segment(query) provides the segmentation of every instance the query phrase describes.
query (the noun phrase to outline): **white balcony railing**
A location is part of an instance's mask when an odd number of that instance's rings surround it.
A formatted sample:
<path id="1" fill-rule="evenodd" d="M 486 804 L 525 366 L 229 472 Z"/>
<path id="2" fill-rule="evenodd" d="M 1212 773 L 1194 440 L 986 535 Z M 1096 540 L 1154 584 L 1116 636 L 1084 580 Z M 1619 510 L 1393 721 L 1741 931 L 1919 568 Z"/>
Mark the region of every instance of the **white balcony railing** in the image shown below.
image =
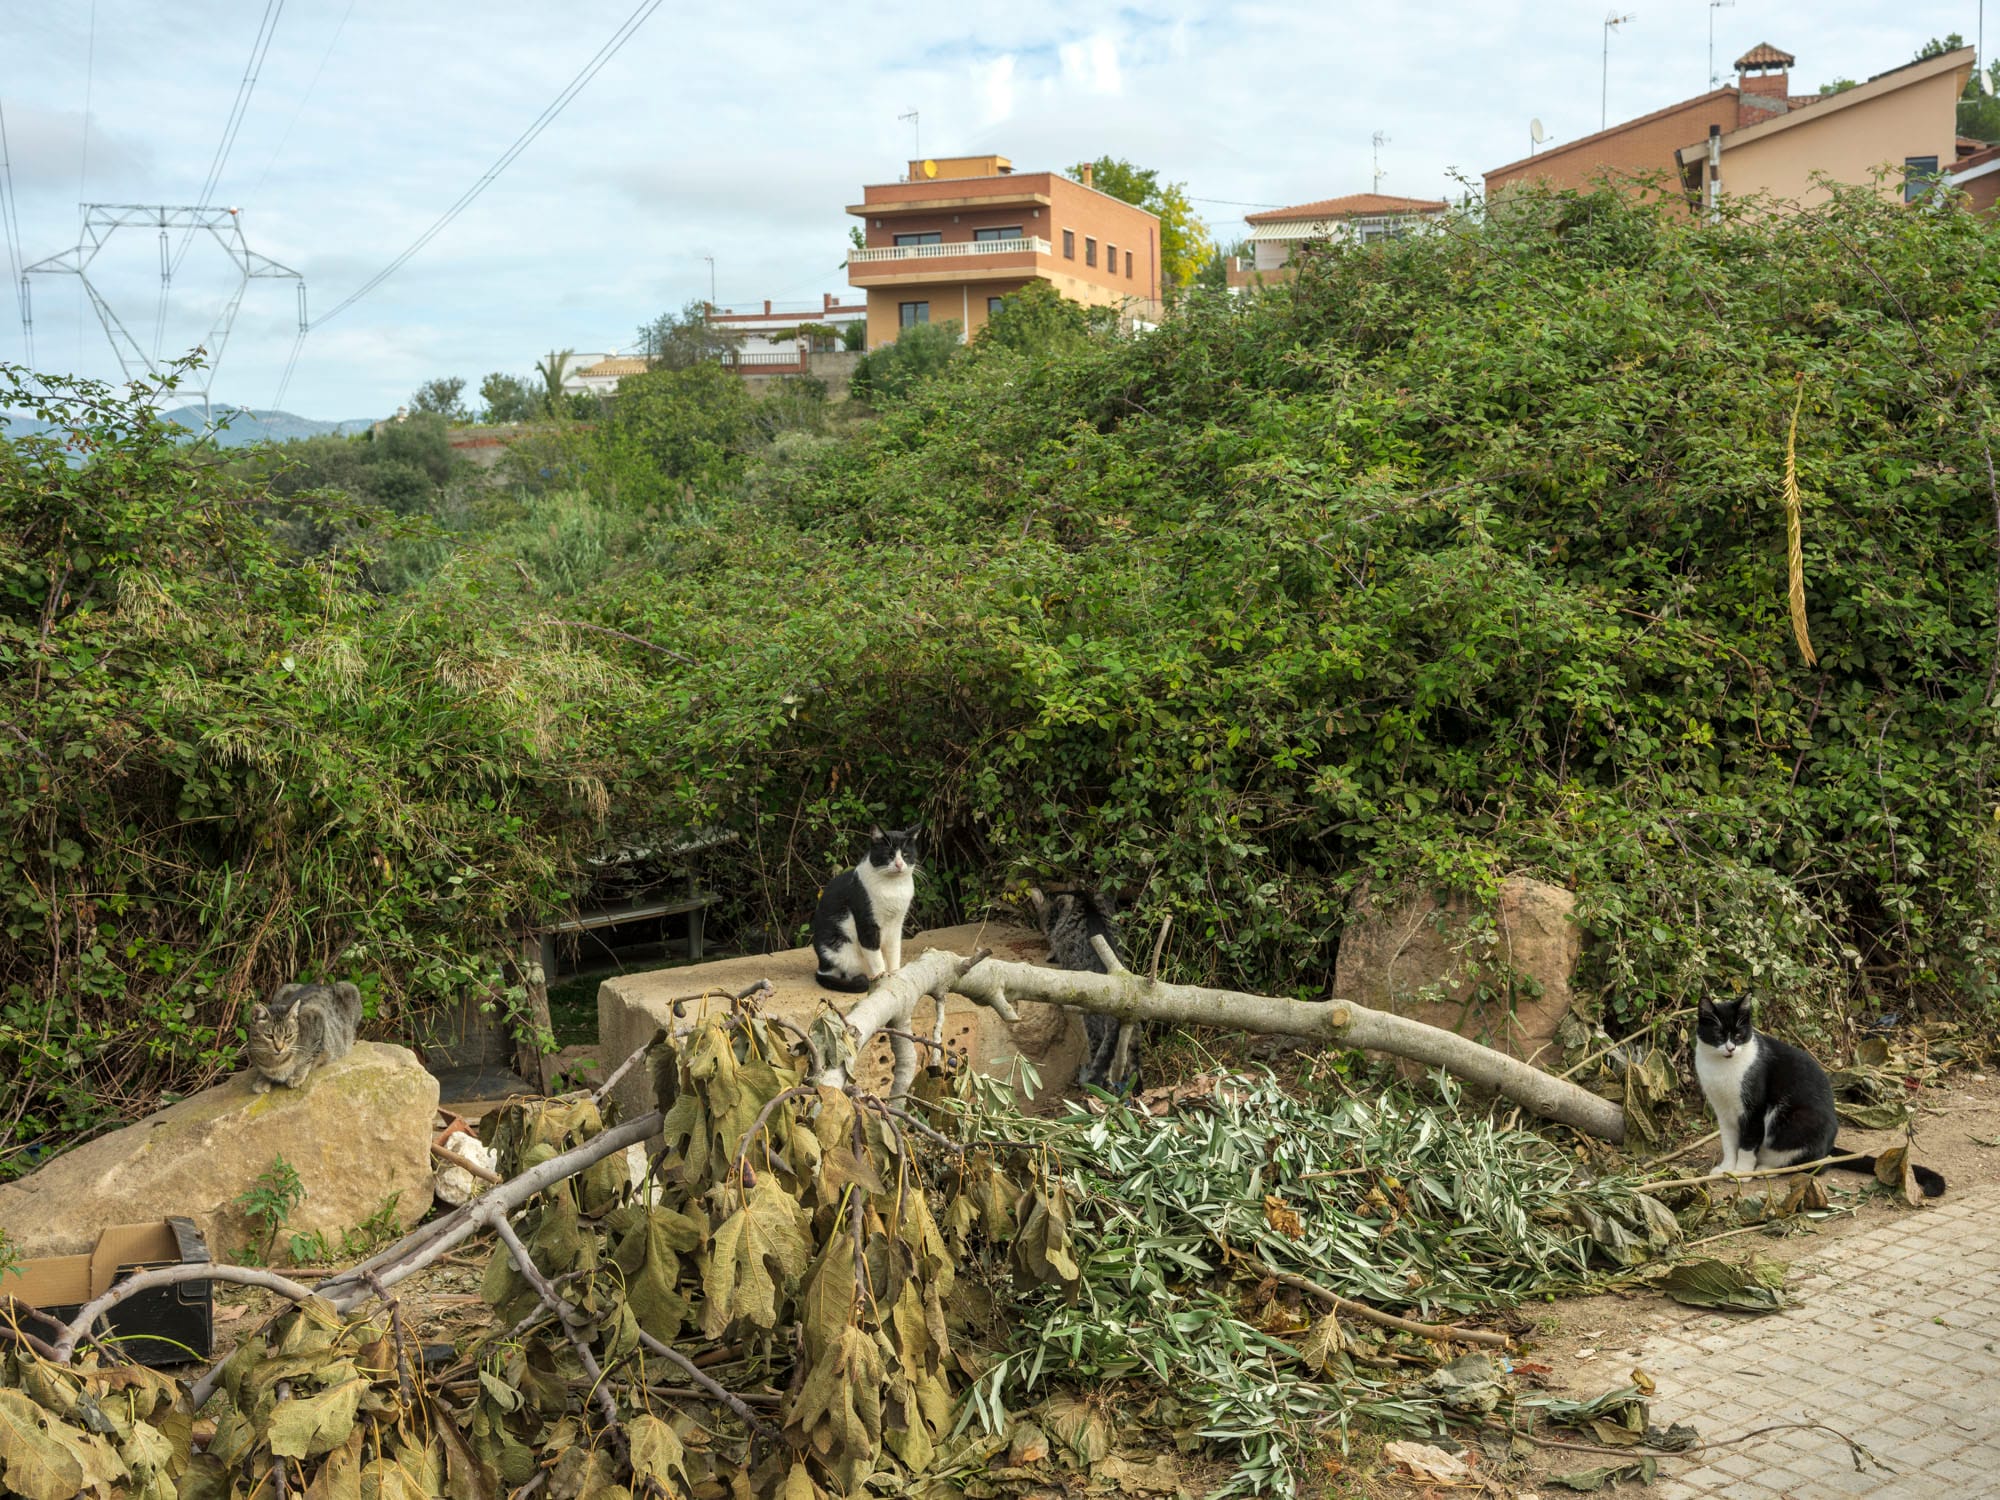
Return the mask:
<path id="1" fill-rule="evenodd" d="M 1051 254 L 1050 241 L 1035 237 L 1019 237 L 999 240 L 949 242 L 911 246 L 898 246 L 850 250 L 848 258 L 850 266 L 882 262 L 988 255 Z"/>

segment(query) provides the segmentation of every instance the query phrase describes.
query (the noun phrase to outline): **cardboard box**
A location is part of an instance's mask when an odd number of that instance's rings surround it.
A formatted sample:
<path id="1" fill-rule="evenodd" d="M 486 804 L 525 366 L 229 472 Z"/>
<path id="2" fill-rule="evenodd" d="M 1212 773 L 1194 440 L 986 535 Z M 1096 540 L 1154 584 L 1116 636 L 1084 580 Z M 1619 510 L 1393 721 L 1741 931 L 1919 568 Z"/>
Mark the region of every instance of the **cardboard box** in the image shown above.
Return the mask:
<path id="1" fill-rule="evenodd" d="M 21 1261 L 18 1275 L 0 1276 L 0 1296 L 12 1296 L 67 1324 L 83 1307 L 132 1272 L 182 1264 L 208 1264 L 212 1260 L 201 1233 L 189 1218 L 172 1217 L 147 1223 L 106 1227 L 91 1253 Z M 209 1357 L 213 1344 L 212 1282 L 200 1280 L 151 1289 L 114 1306 L 100 1325 L 127 1355 L 145 1365 L 174 1365 Z"/>

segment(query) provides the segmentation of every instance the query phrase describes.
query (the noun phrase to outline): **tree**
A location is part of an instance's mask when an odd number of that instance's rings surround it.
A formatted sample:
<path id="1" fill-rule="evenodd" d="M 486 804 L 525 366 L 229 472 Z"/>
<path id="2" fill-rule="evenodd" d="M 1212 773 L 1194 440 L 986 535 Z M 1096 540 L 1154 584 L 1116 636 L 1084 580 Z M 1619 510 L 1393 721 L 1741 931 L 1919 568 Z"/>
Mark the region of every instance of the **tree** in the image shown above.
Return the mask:
<path id="1" fill-rule="evenodd" d="M 1915 60 L 1920 61 L 1960 49 L 1965 45 L 1962 35 L 1956 32 L 1951 32 L 1942 40 L 1933 38 L 1923 45 L 1915 55 Z"/>
<path id="2" fill-rule="evenodd" d="M 692 299 L 677 313 L 664 313 L 637 330 L 638 352 L 646 359 L 650 370 L 681 370 L 700 363 L 721 359 L 741 346 L 743 336 L 734 330 L 717 326 L 709 320 L 707 303 Z"/>
<path id="3" fill-rule="evenodd" d="M 1821 85 L 1818 92 L 1821 96 L 1829 96 L 1845 92 L 1859 86 L 1855 80 L 1843 77 Z"/>
<path id="4" fill-rule="evenodd" d="M 1213 240 L 1205 224 L 1194 214 L 1183 183 L 1161 183 L 1157 169 L 1143 169 L 1107 155 L 1089 164 L 1094 188 L 1153 213 L 1159 218 L 1159 256 L 1163 295 L 1169 296 L 1191 284 L 1213 252 Z M 1081 182 L 1085 163 L 1070 168 L 1066 175 Z"/>
<path id="5" fill-rule="evenodd" d="M 858 399 L 872 402 L 898 399 L 941 372 L 958 354 L 962 346 L 957 319 L 939 323 L 920 323 L 904 328 L 896 342 L 881 347 L 863 357 L 850 380 L 850 393 Z"/>
<path id="6" fill-rule="evenodd" d="M 490 424 L 514 423 L 531 420 L 541 410 L 542 402 L 526 380 L 514 375 L 494 371 L 484 378 L 479 389 L 480 398 L 484 404 L 483 421 Z"/>
<path id="7" fill-rule="evenodd" d="M 443 417 L 448 423 L 459 424 L 469 421 L 470 417 L 461 400 L 466 382 L 460 377 L 441 377 L 426 382 L 411 397 L 411 409 L 415 412 L 432 414 Z"/>
<path id="8" fill-rule="evenodd" d="M 730 478 L 737 474 L 757 441 L 756 402 L 739 376 L 718 364 L 707 361 L 681 369 L 662 369 L 623 380 L 610 418 L 615 438 L 631 443 L 669 479 Z"/>
<path id="9" fill-rule="evenodd" d="M 862 351 L 866 349 L 867 335 L 866 320 L 854 320 L 845 325 L 842 335 L 843 347 L 849 351 Z"/>
<path id="10" fill-rule="evenodd" d="M 560 418 L 566 409 L 566 398 L 563 386 L 569 364 L 575 352 L 569 348 L 559 352 L 553 351 L 536 365 L 536 372 L 542 381 L 541 404 L 548 416 Z"/>
<path id="11" fill-rule="evenodd" d="M 978 346 L 1007 348 L 1025 354 L 1044 354 L 1070 348 L 1096 333 L 1107 332 L 1115 323 L 1115 311 L 1108 308 L 1090 309 L 1061 295 L 1051 284 L 1036 280 L 1003 298 L 999 309 L 991 315 L 975 341 Z"/>
<path id="12" fill-rule="evenodd" d="M 1249 240 L 1238 240 L 1226 246 L 1217 245 L 1196 276 L 1195 284 L 1217 292 L 1225 292 L 1228 287 L 1228 262 L 1239 257 L 1247 260 L 1252 256 L 1253 248 Z"/>

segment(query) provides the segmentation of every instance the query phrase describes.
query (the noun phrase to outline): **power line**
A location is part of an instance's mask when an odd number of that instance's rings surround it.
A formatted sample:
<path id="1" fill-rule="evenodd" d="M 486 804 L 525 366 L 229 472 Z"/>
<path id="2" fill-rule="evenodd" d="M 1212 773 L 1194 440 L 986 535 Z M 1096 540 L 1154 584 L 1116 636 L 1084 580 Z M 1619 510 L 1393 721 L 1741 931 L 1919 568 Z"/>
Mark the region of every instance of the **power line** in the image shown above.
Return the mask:
<path id="1" fill-rule="evenodd" d="M 308 326 L 314 328 L 336 317 L 389 279 L 461 214 L 534 142 L 658 9 L 664 0 L 641 0 L 634 10 L 561 92 L 483 174 L 446 211 L 382 269 Z M 295 347 L 273 402 L 274 408 L 280 405 L 298 359 L 299 347 Z"/>
<path id="2" fill-rule="evenodd" d="M 268 0 L 246 69 L 203 184 L 194 201 L 198 205 L 207 207 L 247 113 L 248 105 L 283 8 L 284 0 Z M 196 230 L 189 227 L 169 262 L 165 257 L 163 240 L 162 279 L 156 319 L 154 354 L 156 362 L 162 341 L 171 281 L 188 252 Z"/>
<path id="3" fill-rule="evenodd" d="M 17 198 L 11 178 L 11 157 L 5 125 L 4 106 L 0 106 L 0 231 L 4 231 L 8 252 L 9 286 L 15 297 L 22 327 L 27 364 L 32 369 L 34 361 L 31 329 L 20 283 L 25 254 L 18 224 Z"/>
<path id="4" fill-rule="evenodd" d="M 302 114 L 304 108 L 314 91 L 354 9 L 355 0 L 349 1 L 306 88 L 300 96 L 294 113 L 256 181 L 244 197 L 246 202 L 256 200 L 258 192 L 287 144 Z"/>
<path id="5" fill-rule="evenodd" d="M 89 16 L 86 73 L 86 87 L 82 123 L 82 135 L 79 174 L 78 205 L 80 222 L 86 213 L 85 207 L 91 106 L 94 83 L 94 40 L 96 0 L 92 0 Z M 79 285 L 77 316 L 77 367 L 81 368 L 83 353 L 83 289 Z"/>

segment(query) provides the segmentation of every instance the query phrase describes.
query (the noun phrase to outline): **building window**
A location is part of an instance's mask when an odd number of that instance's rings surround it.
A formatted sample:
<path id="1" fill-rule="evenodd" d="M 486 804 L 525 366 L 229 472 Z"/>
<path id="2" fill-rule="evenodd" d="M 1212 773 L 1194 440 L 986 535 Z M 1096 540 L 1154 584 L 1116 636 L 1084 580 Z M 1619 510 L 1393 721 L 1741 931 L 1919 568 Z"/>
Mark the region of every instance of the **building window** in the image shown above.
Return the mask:
<path id="1" fill-rule="evenodd" d="M 1118 271 L 1118 252 L 1115 244 L 1106 244 L 1105 265 L 1108 275 L 1115 277 Z"/>
<path id="2" fill-rule="evenodd" d="M 899 303 L 899 325 L 904 328 L 929 322 L 929 301 Z"/>
<path id="3" fill-rule="evenodd" d="M 975 229 L 974 240 L 978 242 L 996 241 L 1020 239 L 1024 237 L 1022 225 Z"/>
<path id="4" fill-rule="evenodd" d="M 988 296 L 987 301 L 987 315 L 989 319 L 999 313 L 1004 306 L 1005 298 L 1000 296 Z"/>
<path id="5" fill-rule="evenodd" d="M 1929 196 L 1937 189 L 1936 179 L 1939 169 L 1939 158 L 1935 156 L 1905 158 L 1903 195 L 1905 203 L 1914 202 Z"/>
<path id="6" fill-rule="evenodd" d="M 1133 275 L 1133 254 L 1129 250 L 1125 253 L 1124 274 L 1129 280 Z"/>
<path id="7" fill-rule="evenodd" d="M 899 233 L 894 236 L 894 244 L 899 247 L 911 246 L 936 245 L 942 242 L 941 232 L 913 232 L 911 233 Z"/>
<path id="8" fill-rule="evenodd" d="M 1075 238 L 1073 230 L 1065 229 L 1062 233 L 1062 253 L 1064 258 L 1073 260 L 1075 256 Z"/>
<path id="9" fill-rule="evenodd" d="M 1085 265 L 1094 268 L 1097 264 L 1097 241 L 1092 237 L 1085 237 Z"/>

